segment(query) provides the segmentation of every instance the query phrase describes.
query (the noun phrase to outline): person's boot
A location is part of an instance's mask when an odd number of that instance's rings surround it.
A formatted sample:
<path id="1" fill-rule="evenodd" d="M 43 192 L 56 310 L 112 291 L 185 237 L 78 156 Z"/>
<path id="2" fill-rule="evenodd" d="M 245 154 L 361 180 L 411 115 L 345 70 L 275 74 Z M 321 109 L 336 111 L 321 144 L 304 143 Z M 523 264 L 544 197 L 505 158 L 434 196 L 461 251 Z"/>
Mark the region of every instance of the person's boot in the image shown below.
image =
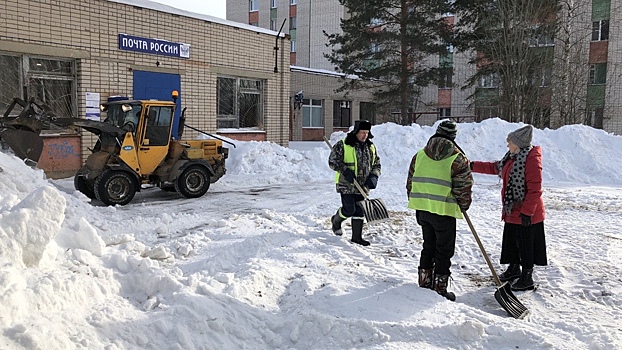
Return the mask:
<path id="1" fill-rule="evenodd" d="M 447 289 L 449 282 L 450 275 L 436 275 L 435 273 L 434 278 L 433 285 L 433 289 L 439 294 L 451 301 L 455 301 L 456 297 L 454 293 L 452 292 L 448 292 Z"/>
<path id="2" fill-rule="evenodd" d="M 514 291 L 518 291 L 533 290 L 534 288 L 534 282 L 532 276 L 533 269 L 523 269 L 522 273 L 518 280 L 515 281 L 511 286 L 511 290 Z"/>
<path id="3" fill-rule="evenodd" d="M 433 283 L 433 270 L 431 269 L 423 269 L 419 267 L 418 270 L 418 283 L 421 288 L 425 288 L 432 289 Z"/>
<path id="4" fill-rule="evenodd" d="M 351 242 L 359 244 L 365 246 L 369 246 L 370 242 L 365 240 L 362 238 L 363 220 L 362 218 L 354 218 L 353 216 L 352 221 L 352 237 Z"/>
<path id="5" fill-rule="evenodd" d="M 511 263 L 508 267 L 505 272 L 504 272 L 498 276 L 501 282 L 511 281 L 512 280 L 521 276 L 521 268 L 519 264 L 515 263 Z"/>
<path id="6" fill-rule="evenodd" d="M 346 219 L 341 216 L 341 209 L 338 209 L 338 210 L 335 215 L 334 214 L 331 218 L 332 229 L 335 235 L 340 236 L 344 233 L 341 227 L 342 223 Z"/>

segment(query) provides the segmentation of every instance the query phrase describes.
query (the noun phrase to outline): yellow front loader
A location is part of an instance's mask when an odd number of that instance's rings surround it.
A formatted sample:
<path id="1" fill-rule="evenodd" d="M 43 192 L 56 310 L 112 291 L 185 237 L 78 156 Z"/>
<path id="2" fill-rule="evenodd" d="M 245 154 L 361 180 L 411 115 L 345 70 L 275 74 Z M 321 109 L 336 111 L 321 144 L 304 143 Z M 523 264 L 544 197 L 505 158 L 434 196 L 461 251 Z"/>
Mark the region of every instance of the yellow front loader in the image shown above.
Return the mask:
<path id="1" fill-rule="evenodd" d="M 99 135 L 99 139 L 84 165 L 76 174 L 74 180 L 75 188 L 90 198 L 95 198 L 107 205 L 124 205 L 129 203 L 145 184 L 157 186 L 166 191 L 175 191 L 187 198 L 194 198 L 202 196 L 207 192 L 211 183 L 215 182 L 225 174 L 225 161 L 228 156 L 228 148 L 223 147 L 223 142 L 231 143 L 208 133 L 214 139 L 198 140 L 181 140 L 185 118 L 185 108 L 180 120 L 177 138 L 172 138 L 175 103 L 171 101 L 141 100 L 125 100 L 104 103 L 101 110 L 107 112 L 107 117 L 104 122 L 79 119 L 72 124 Z M 172 99 L 176 99 L 175 91 Z"/>

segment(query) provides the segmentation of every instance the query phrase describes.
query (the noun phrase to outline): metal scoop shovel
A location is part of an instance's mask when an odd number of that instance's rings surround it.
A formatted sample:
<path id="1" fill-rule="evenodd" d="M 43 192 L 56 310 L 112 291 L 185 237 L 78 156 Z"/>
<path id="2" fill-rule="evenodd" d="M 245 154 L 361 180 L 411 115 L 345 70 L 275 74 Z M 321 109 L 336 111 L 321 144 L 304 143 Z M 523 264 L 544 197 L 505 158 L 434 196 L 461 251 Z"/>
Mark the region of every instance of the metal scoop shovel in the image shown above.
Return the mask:
<path id="1" fill-rule="evenodd" d="M 493 276 L 498 288 L 495 292 L 494 296 L 498 303 L 514 318 L 521 319 L 525 317 L 529 312 L 529 311 L 517 298 L 512 292 L 510 284 L 501 282 L 497 274 L 494 269 L 490 260 L 480 240 L 466 211 L 462 211 L 463 214 L 478 244 L 481 251 L 484 256 Z"/>

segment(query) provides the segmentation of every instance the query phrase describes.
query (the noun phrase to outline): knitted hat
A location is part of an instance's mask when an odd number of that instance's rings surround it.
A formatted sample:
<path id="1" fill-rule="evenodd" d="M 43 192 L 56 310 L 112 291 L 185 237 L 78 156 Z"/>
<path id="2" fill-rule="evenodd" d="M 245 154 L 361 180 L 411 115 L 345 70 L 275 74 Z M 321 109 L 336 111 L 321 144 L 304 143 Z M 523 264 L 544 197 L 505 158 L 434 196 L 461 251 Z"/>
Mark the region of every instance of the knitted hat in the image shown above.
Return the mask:
<path id="1" fill-rule="evenodd" d="M 509 133 L 507 137 L 508 141 L 510 141 L 520 148 L 530 147 L 533 135 L 533 126 L 527 125 L 514 131 Z"/>
<path id="2" fill-rule="evenodd" d="M 367 130 L 367 131 L 371 130 L 372 125 L 369 121 L 365 120 L 356 120 L 354 126 L 353 131 L 351 131 L 355 134 L 359 132 L 357 131 L 363 130 Z"/>
<path id="3" fill-rule="evenodd" d="M 439 124 L 437 128 L 436 133 L 437 135 L 446 137 L 452 140 L 454 140 L 456 136 L 457 132 L 457 126 L 455 122 L 448 120 L 446 120 Z"/>

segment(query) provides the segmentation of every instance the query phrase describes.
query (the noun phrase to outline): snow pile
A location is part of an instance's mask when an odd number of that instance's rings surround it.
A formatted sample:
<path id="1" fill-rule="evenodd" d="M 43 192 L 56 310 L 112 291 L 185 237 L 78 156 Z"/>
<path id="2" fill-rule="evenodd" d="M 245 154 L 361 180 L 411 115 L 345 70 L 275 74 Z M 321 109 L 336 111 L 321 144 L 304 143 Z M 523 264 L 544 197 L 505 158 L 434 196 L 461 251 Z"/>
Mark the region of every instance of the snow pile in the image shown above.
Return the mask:
<path id="1" fill-rule="evenodd" d="M 349 223 L 343 238 L 330 234 L 328 218 L 340 204 L 327 161 L 329 150 L 323 143 L 302 152 L 267 142 L 238 142 L 230 151 L 226 175 L 201 198 L 189 199 L 154 188 L 145 189 L 126 207 L 103 207 L 73 189 L 72 179 L 48 181 L 40 170 L 29 168 L 16 158 L 0 152 L 0 324 L 3 330 L 0 340 L 3 349 L 222 349 L 245 348 L 304 349 L 360 348 L 373 349 L 511 349 L 515 348 L 596 349 L 621 348 L 622 288 L 614 277 L 621 274 L 622 235 L 618 234 L 622 221 L 622 167 L 616 161 L 622 138 L 583 126 L 569 126 L 556 130 L 535 130 L 533 143 L 543 147 L 549 266 L 537 269 L 538 291 L 518 295 L 533 314 L 526 320 L 509 319 L 492 297 L 496 287 L 467 227 L 460 221 L 452 273 L 457 300 L 454 304 L 417 285 L 417 267 L 422 235 L 413 214 L 406 209 L 405 180 L 410 159 L 435 131 L 435 127 L 381 125 L 372 127 L 384 170 L 373 196 L 383 198 L 391 211 L 391 221 L 366 227 L 365 234 L 373 245 L 366 248 L 348 243 Z M 477 174 L 471 217 L 493 261 L 498 261 L 501 229 L 498 179 Z M 494 119 L 479 123 L 459 124 L 457 142 L 472 160 L 497 160 L 507 151 L 505 136 L 522 125 Z M 337 142 L 345 133 L 334 133 L 330 142 Z"/>

